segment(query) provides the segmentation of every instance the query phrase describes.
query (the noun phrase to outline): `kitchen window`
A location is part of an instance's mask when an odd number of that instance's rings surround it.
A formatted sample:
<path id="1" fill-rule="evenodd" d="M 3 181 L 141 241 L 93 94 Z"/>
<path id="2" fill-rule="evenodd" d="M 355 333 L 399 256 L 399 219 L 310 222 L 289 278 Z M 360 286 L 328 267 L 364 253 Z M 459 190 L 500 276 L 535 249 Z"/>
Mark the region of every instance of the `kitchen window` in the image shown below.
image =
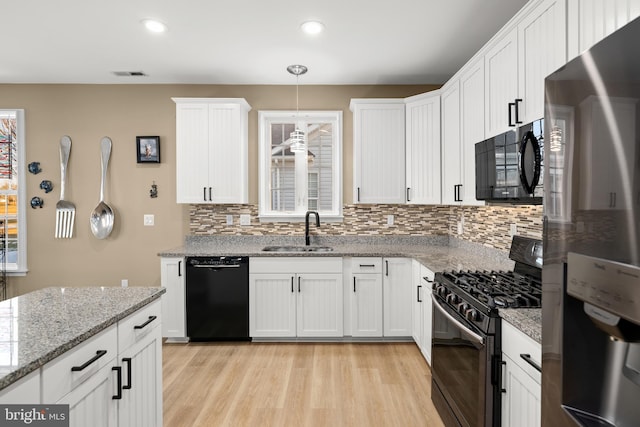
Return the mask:
<path id="1" fill-rule="evenodd" d="M 342 216 L 341 196 L 342 182 L 342 163 L 341 159 L 342 147 L 342 112 L 337 111 L 292 111 L 259 111 L 259 137 L 260 187 L 259 210 L 260 219 L 264 221 L 280 221 L 303 220 L 305 212 L 309 210 L 317 210 L 323 220 L 340 220 Z M 296 123 L 298 128 L 304 132 L 307 147 L 304 152 L 290 150 L 291 140 L 290 136 L 296 127 Z"/>
<path id="2" fill-rule="evenodd" d="M 27 268 L 26 253 L 25 177 L 24 156 L 24 110 L 0 110 L 0 268 L 5 268 L 8 273 L 26 273 Z"/>

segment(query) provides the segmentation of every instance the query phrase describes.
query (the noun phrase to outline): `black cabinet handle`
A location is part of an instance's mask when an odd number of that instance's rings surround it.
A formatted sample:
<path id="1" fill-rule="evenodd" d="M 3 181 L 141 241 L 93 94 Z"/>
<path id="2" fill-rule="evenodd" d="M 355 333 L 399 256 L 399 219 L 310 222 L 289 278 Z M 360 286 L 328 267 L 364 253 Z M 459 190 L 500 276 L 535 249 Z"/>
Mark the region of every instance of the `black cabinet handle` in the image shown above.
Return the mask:
<path id="1" fill-rule="evenodd" d="M 132 388 L 131 381 L 132 383 L 131 377 L 132 379 L 132 368 L 131 363 L 132 365 L 132 359 L 130 358 L 122 358 L 123 363 L 127 362 L 127 385 L 123 385 L 122 389 L 130 389 Z"/>
<path id="2" fill-rule="evenodd" d="M 411 201 L 410 196 L 410 187 L 407 187 L 406 192 L 406 198 L 408 202 Z"/>
<path id="3" fill-rule="evenodd" d="M 357 200 L 359 203 L 360 199 L 360 187 L 357 187 Z"/>
<path id="4" fill-rule="evenodd" d="M 212 187 L 209 187 L 209 201 L 212 201 Z"/>
<path id="5" fill-rule="evenodd" d="M 386 267 L 386 271 L 385 275 L 388 276 L 389 276 L 389 264 L 388 260 L 385 260 Z"/>
<path id="6" fill-rule="evenodd" d="M 522 121 L 520 121 L 519 116 L 519 103 L 523 101 L 522 99 L 515 99 L 514 105 L 515 107 L 515 124 L 522 124 Z"/>
<path id="7" fill-rule="evenodd" d="M 362 268 L 366 267 L 373 268 L 375 267 L 375 264 L 359 264 L 359 267 Z"/>
<path id="8" fill-rule="evenodd" d="M 80 366 L 73 366 L 70 371 L 81 371 L 83 370 L 103 356 L 107 354 L 107 350 L 99 350 L 96 352 L 96 356 L 95 356 Z"/>
<path id="9" fill-rule="evenodd" d="M 541 366 L 538 364 L 531 358 L 530 354 L 520 354 L 520 357 L 526 362 L 539 372 L 543 371 L 542 370 Z"/>
<path id="10" fill-rule="evenodd" d="M 206 201 L 207 201 L 206 194 L 206 187 L 203 187 L 203 200 Z"/>
<path id="11" fill-rule="evenodd" d="M 504 377 L 503 372 L 504 372 L 503 368 L 506 367 L 507 363 L 505 361 L 501 361 L 500 364 L 501 364 L 500 371 L 500 392 L 505 393 L 507 392 L 506 387 L 505 389 L 503 385 L 504 383 Z"/>
<path id="12" fill-rule="evenodd" d="M 355 294 L 356 290 L 356 277 L 354 277 L 353 280 L 353 291 Z"/>
<path id="13" fill-rule="evenodd" d="M 152 322 L 158 317 L 156 316 L 149 316 L 147 321 L 140 325 L 136 325 L 135 324 L 134 329 L 142 329 L 148 325 Z"/>
<path id="14" fill-rule="evenodd" d="M 294 293 L 294 278 L 292 275 L 291 280 L 291 292 Z"/>
<path id="15" fill-rule="evenodd" d="M 299 294 L 301 290 L 300 286 L 301 282 L 301 278 L 302 277 L 298 276 L 298 290 Z"/>
<path id="16" fill-rule="evenodd" d="M 512 107 L 515 107 L 515 103 L 508 103 L 508 126 L 511 127 L 515 126 L 515 123 L 513 123 L 512 114 Z"/>
<path id="17" fill-rule="evenodd" d="M 417 302 L 422 302 L 422 300 L 420 298 L 420 291 L 422 287 L 423 286 L 419 285 L 417 287 Z"/>
<path id="18" fill-rule="evenodd" d="M 182 276 L 181 271 L 181 265 L 182 261 L 179 261 L 178 264 L 178 277 L 181 277 Z"/>
<path id="19" fill-rule="evenodd" d="M 112 396 L 113 401 L 114 400 L 118 400 L 122 399 L 122 368 L 119 366 L 115 366 L 111 369 L 117 372 L 117 390 L 116 395 Z"/>
<path id="20" fill-rule="evenodd" d="M 462 202 L 461 190 L 463 185 L 461 184 L 459 184 L 454 186 L 455 187 L 454 194 L 454 201 L 458 202 Z"/>

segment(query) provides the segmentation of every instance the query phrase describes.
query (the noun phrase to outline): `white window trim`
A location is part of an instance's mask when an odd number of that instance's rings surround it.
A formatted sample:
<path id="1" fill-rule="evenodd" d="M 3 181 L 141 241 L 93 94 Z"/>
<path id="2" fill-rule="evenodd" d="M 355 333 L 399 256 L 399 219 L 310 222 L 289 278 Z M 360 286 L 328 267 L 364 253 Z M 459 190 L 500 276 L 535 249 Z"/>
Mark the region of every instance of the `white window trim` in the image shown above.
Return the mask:
<path id="1" fill-rule="evenodd" d="M 305 214 L 298 212 L 272 212 L 264 209 L 269 206 L 270 197 L 269 190 L 271 153 L 268 146 L 267 123 L 272 120 L 285 119 L 294 121 L 298 117 L 304 120 L 318 121 L 323 120 L 334 122 L 335 128 L 333 134 L 334 141 L 333 158 L 332 163 L 334 167 L 333 171 L 336 177 L 332 184 L 332 193 L 335 199 L 335 209 L 331 212 L 319 212 L 323 222 L 339 222 L 343 221 L 342 198 L 342 181 L 343 177 L 342 158 L 342 111 L 300 111 L 262 110 L 258 111 L 259 125 L 259 216 L 260 222 L 301 222 L 305 220 Z"/>
<path id="2" fill-rule="evenodd" d="M 15 267 L 7 265 L 6 272 L 8 276 L 25 276 L 28 270 L 27 265 L 27 230 L 26 209 L 27 205 L 26 198 L 26 159 L 25 116 L 24 109 L 0 109 L 0 112 L 15 112 L 17 123 L 17 149 L 18 163 L 17 167 L 18 175 L 18 182 L 19 182 L 17 195 L 18 199 L 18 213 L 17 217 L 18 223 L 18 257 Z"/>

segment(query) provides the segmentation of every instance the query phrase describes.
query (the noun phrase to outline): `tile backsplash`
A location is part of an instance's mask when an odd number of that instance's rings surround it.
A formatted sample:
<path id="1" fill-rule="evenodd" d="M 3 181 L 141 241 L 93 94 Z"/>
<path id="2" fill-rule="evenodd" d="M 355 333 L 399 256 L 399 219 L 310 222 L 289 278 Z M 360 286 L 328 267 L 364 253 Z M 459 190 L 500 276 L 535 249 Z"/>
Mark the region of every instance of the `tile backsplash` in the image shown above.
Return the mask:
<path id="1" fill-rule="evenodd" d="M 513 223 L 517 230 L 517 234 L 540 239 L 542 235 L 542 206 L 509 206 L 505 205 L 483 206 L 397 205 L 358 205 L 344 205 L 342 222 L 321 222 L 321 227 L 312 231 L 314 235 L 407 235 L 416 236 L 449 235 L 465 240 L 502 250 L 508 250 L 511 243 L 510 231 Z M 259 222 L 257 205 L 190 205 L 190 235 L 198 236 L 215 235 L 304 235 L 304 222 Z M 240 214 L 250 215 L 250 225 L 239 225 Z M 232 216 L 233 225 L 226 224 L 228 214 Z M 388 215 L 393 215 L 393 225 L 388 225 Z M 458 222 L 462 222 L 462 234 L 458 234 Z"/>

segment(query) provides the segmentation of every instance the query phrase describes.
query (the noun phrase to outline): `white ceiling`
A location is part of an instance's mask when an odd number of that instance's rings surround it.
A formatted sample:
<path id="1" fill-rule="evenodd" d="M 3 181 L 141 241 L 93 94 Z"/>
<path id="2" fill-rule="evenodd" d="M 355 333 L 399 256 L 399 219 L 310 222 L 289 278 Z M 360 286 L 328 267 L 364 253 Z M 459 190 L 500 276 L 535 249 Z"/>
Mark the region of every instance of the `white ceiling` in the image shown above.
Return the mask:
<path id="1" fill-rule="evenodd" d="M 523 6 L 527 0 L 158 0 L 3 0 L 0 30 L 0 83 L 182 83 L 205 84 L 295 84 L 295 77 L 286 72 L 287 65 L 298 63 L 309 67 L 309 72 L 300 78 L 300 84 L 442 84 L 458 69 Z M 316 37 L 303 34 L 298 26 L 308 19 L 318 19 L 326 25 L 325 32 Z M 169 31 L 163 34 L 149 33 L 140 22 L 143 18 L 154 18 L 167 23 Z M 146 77 L 116 77 L 113 71 L 144 71 Z"/>

